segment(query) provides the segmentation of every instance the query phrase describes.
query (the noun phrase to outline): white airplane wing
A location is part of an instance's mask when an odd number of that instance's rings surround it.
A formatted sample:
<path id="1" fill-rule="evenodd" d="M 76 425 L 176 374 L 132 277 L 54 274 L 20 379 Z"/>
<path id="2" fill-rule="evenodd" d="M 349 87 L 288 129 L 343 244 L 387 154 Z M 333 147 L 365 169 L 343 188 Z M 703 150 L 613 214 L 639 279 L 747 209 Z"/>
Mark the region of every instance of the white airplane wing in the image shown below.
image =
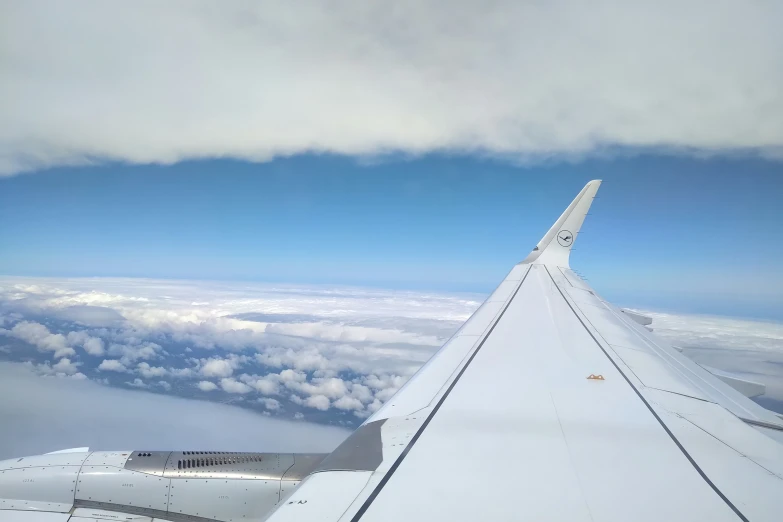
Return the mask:
<path id="1" fill-rule="evenodd" d="M 571 521 L 783 521 L 783 422 L 646 330 L 647 317 L 624 312 L 605 301 L 569 268 L 569 254 L 601 181 L 592 181 L 584 188 L 531 253 L 507 275 L 494 292 L 442 349 L 389 401 L 319 466 L 271 517 L 271 521 L 337 520 L 358 522 L 438 520 L 447 521 L 502 520 Z"/>
<path id="2" fill-rule="evenodd" d="M 648 330 L 649 318 L 608 304 L 569 268 L 569 255 L 600 182 L 589 182 L 523 263 L 514 266 L 490 297 L 425 366 L 389 401 L 330 455 L 240 454 L 206 452 L 105 452 L 57 454 L 0 462 L 0 522 L 95 522 L 108 519 L 160 519 L 178 522 L 319 521 L 380 522 L 507 520 L 564 521 L 783 521 L 783 420 L 745 397 L 763 392 L 761 385 L 697 365 Z"/>

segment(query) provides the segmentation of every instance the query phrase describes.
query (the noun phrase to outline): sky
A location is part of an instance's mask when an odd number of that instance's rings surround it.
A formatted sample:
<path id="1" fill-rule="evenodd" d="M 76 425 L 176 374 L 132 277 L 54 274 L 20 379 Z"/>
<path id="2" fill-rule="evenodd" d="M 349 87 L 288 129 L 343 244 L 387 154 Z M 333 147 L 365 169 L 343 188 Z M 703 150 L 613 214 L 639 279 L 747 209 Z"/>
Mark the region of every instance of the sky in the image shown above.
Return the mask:
<path id="1" fill-rule="evenodd" d="M 305 155 L 259 163 L 219 160 L 187 162 L 171 166 L 137 166 L 120 164 L 86 167 L 65 167 L 0 179 L 0 275 L 87 276 L 270 281 L 305 284 L 343 284 L 389 288 L 489 292 L 514 264 L 524 258 L 589 179 L 604 179 L 571 262 L 605 296 L 624 305 L 687 312 L 783 319 L 783 277 L 778 265 L 783 249 L 772 237 L 777 224 L 783 224 L 783 164 L 759 158 L 706 158 L 643 154 L 630 156 L 530 165 L 464 156 L 432 155 L 367 163 L 345 157 Z"/>
<path id="2" fill-rule="evenodd" d="M 0 378 L 0 394 L 16 399 L 0 403 L 0 413 L 18 420 L 0 443 L 0 454 L 48 451 L 76 438 L 67 415 L 58 417 L 51 437 L 27 438 L 23 434 L 53 415 L 47 397 L 82 402 L 107 413 L 115 402 L 133 414 L 119 420 L 111 415 L 81 444 L 110 448 L 134 438 L 170 446 L 176 417 L 161 414 L 158 440 L 137 433 L 149 404 L 178 409 L 218 408 L 226 426 L 247 426 L 226 437 L 244 449 L 281 441 L 254 435 L 269 426 L 316 452 L 322 447 L 301 434 L 323 427 L 324 441 L 335 443 L 388 399 L 481 303 L 514 264 L 524 258 L 588 180 L 604 181 L 571 255 L 571 265 L 612 303 L 654 315 L 659 333 L 696 360 L 765 381 L 768 406 L 783 412 L 783 299 L 782 246 L 777 237 L 783 221 L 783 31 L 783 3 L 773 0 L 623 2 L 617 0 L 487 1 L 303 2 L 174 0 L 126 2 L 31 0 L 0 4 Z M 228 441 L 219 430 L 191 431 L 187 442 L 212 447 Z"/>

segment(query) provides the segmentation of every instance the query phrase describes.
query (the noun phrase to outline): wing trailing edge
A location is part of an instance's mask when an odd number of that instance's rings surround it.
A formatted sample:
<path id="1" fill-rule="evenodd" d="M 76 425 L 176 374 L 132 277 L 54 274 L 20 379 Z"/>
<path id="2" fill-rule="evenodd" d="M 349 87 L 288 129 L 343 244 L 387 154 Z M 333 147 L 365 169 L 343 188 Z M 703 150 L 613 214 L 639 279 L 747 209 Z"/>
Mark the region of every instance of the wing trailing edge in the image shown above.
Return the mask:
<path id="1" fill-rule="evenodd" d="M 585 186 L 527 257 L 522 263 L 543 264 L 570 268 L 569 261 L 571 249 L 576 240 L 585 218 L 600 185 L 602 180 L 592 180 Z"/>

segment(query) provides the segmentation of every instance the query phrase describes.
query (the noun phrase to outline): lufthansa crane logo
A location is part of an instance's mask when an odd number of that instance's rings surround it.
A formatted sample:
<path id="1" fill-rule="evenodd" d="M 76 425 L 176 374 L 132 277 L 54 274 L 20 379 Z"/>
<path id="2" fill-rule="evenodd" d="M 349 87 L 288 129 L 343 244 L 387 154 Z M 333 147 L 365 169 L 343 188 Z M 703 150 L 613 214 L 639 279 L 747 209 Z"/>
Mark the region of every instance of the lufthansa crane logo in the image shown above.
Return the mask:
<path id="1" fill-rule="evenodd" d="M 558 232 L 557 237 L 558 243 L 562 246 L 566 247 L 570 247 L 573 241 L 573 235 L 570 231 L 566 230 L 562 230 Z"/>

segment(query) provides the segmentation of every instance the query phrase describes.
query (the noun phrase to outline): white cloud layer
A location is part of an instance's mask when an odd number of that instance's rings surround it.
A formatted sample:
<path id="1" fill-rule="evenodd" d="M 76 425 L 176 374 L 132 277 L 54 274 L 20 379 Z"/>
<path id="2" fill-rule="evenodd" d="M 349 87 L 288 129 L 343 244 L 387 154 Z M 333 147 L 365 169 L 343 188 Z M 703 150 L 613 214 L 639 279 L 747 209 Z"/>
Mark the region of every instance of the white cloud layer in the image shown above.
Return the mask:
<path id="1" fill-rule="evenodd" d="M 345 288 L 306 287 L 278 285 L 122 279 L 61 279 L 0 277 L 0 304 L 2 357 L 28 361 L 37 374 L 93 380 L 119 386 L 241 404 L 264 414 L 354 425 L 379 409 L 479 306 L 483 296 L 471 296 Z M 783 325 L 725 318 L 643 312 L 653 317 L 657 334 L 684 348 L 698 362 L 725 370 L 759 374 L 769 387 L 769 398 L 783 401 Z M 98 357 L 83 348 L 91 339 L 105 347 L 106 356 Z M 53 347 L 75 347 L 76 354 L 58 358 Z M 109 328 L 102 319 L 91 325 L 96 316 L 116 318 Z M 18 338 L 33 345 L 20 348 Z M 66 344 L 47 340 L 53 336 Z M 3 338 L 13 342 L 4 347 Z M 58 325 L 63 334 L 54 333 Z"/>
<path id="2" fill-rule="evenodd" d="M 174 382 L 194 380 L 182 388 L 206 392 L 219 391 L 232 395 L 231 400 L 257 400 L 267 411 L 284 412 L 286 402 L 314 411 L 350 412 L 350 423 L 370 415 L 404 383 L 480 304 L 480 297 L 346 288 L 309 288 L 296 286 L 118 279 L 86 279 L 0 278 L 0 311 L 16 314 L 17 322 L 9 322 L 7 333 L 22 328 L 40 332 L 38 337 L 55 335 L 36 321 L 20 320 L 28 314 L 44 320 L 66 317 L 83 325 L 58 337 L 71 345 L 85 347 L 79 356 L 97 367 L 96 379 L 112 378 L 115 373 L 134 373 L 120 382 L 135 387 L 149 387 L 152 383 L 170 375 Z M 106 358 L 95 360 L 87 348 L 88 342 L 105 347 Z M 113 327 L 105 327 L 105 317 L 114 316 Z M 96 325 L 91 323 L 95 316 L 101 316 Z M 69 321 L 64 328 L 74 328 Z"/>
<path id="3" fill-rule="evenodd" d="M 361 155 L 389 152 L 474 151 L 526 159 L 559 154 L 583 154 L 614 145 L 624 147 L 666 147 L 704 152 L 748 148 L 779 157 L 783 143 L 783 33 L 779 29 L 783 3 L 773 0 L 627 2 L 618 0 L 495 1 L 463 0 L 448 3 L 426 0 L 348 2 L 233 1 L 216 3 L 202 0 L 114 2 L 25 0 L 0 6 L 4 39 L 0 89 L 0 174 L 57 165 L 90 163 L 99 159 L 169 163 L 188 158 L 229 157 L 259 160 L 309 151 Z"/>
<path id="4" fill-rule="evenodd" d="M 0 362 L 0 418 L 14 420 L 4 424 L 0 434 L 0 460 L 73 447 L 89 446 L 94 450 L 129 450 L 138 449 L 285 452 L 316 452 L 331 451 L 349 432 L 341 429 L 307 423 L 276 420 L 232 406 L 108 387 L 87 380 L 43 378 L 34 375 L 26 365 Z M 146 387 L 137 379 L 129 384 L 138 387 Z"/>
<path id="5" fill-rule="evenodd" d="M 674 314 L 655 312 L 642 312 L 653 319 L 653 326 L 656 334 L 681 349 L 683 353 L 698 363 L 743 375 L 751 380 L 764 383 L 767 387 L 765 396 L 757 400 L 763 405 L 783 413 L 783 324 L 778 322 L 760 321 L 713 316 Z"/>

